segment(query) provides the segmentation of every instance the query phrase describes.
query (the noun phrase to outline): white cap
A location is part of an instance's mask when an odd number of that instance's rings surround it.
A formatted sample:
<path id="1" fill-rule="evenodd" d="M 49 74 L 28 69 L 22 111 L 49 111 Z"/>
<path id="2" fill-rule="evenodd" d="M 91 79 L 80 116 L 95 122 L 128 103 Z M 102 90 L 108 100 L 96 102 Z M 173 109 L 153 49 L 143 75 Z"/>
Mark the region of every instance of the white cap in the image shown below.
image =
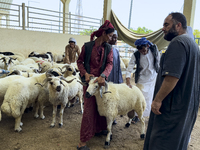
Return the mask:
<path id="1" fill-rule="evenodd" d="M 190 36 L 190 37 L 194 39 L 194 37 L 192 27 L 188 26 L 187 27 L 186 33 Z"/>
<path id="2" fill-rule="evenodd" d="M 70 39 L 69 37 L 69 43 L 71 41 L 75 43 L 76 45 L 76 40 L 75 39 L 71 37 Z"/>
<path id="3" fill-rule="evenodd" d="M 115 29 L 113 34 L 116 34 L 118 37 L 117 29 L 116 31 Z"/>

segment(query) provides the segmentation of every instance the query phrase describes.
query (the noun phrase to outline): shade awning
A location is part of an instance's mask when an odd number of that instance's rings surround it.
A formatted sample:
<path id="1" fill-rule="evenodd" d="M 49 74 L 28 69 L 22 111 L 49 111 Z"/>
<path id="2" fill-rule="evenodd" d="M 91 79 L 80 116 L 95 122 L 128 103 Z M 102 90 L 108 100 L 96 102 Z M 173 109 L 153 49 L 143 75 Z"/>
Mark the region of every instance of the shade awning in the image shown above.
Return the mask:
<path id="1" fill-rule="evenodd" d="M 142 38 L 142 37 L 146 37 L 148 40 L 154 44 L 156 44 L 159 50 L 163 49 L 164 47 L 168 46 L 169 42 L 165 40 L 164 39 L 164 32 L 163 34 L 162 29 L 160 29 L 154 32 L 147 34 L 138 34 L 131 31 L 122 24 L 117 17 L 113 11 L 111 9 L 111 16 L 110 20 L 113 25 L 117 31 L 118 33 L 118 40 L 122 40 L 126 43 L 132 46 L 132 47 L 136 47 L 135 46 L 134 44 L 136 40 Z"/>

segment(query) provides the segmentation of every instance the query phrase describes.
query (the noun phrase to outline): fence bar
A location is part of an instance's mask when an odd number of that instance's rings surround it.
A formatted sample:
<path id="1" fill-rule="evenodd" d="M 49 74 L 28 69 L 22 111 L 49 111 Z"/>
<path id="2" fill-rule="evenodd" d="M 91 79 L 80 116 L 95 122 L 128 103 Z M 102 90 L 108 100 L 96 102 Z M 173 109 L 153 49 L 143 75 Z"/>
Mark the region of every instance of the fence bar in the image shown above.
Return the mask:
<path id="1" fill-rule="evenodd" d="M 25 30 L 25 3 L 22 3 L 22 29 Z"/>
<path id="2" fill-rule="evenodd" d="M 70 30 L 69 34 L 71 34 L 71 12 L 69 12 L 69 30 Z"/>
<path id="3" fill-rule="evenodd" d="M 63 4 L 63 32 L 65 35 L 65 4 Z"/>
<path id="4" fill-rule="evenodd" d="M 18 6 L 19 13 L 18 14 L 19 28 L 20 26 L 20 17 L 21 13 L 20 10 L 20 6 Z"/>

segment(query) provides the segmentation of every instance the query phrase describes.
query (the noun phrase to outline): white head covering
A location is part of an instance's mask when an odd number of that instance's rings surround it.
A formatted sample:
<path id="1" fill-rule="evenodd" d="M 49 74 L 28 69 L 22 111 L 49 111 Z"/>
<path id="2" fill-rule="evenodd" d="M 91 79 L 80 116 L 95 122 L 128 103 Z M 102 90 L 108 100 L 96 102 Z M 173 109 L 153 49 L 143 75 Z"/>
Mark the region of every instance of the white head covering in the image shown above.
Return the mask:
<path id="1" fill-rule="evenodd" d="M 116 31 L 115 29 L 113 34 L 116 34 L 118 37 L 117 29 Z"/>
<path id="2" fill-rule="evenodd" d="M 186 34 L 188 34 L 193 40 L 194 38 L 192 27 L 188 26 L 187 27 Z"/>
<path id="3" fill-rule="evenodd" d="M 75 42 L 75 46 L 76 44 L 76 40 L 75 39 L 71 37 L 70 39 L 69 37 L 69 42 L 72 42 L 70 41 Z"/>

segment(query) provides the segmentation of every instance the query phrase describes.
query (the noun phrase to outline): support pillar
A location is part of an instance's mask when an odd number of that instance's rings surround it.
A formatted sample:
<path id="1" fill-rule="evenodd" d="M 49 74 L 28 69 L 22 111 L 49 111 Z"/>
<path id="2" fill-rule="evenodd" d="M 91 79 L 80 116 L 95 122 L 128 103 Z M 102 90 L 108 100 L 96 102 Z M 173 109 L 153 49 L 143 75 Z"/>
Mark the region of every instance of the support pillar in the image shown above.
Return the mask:
<path id="1" fill-rule="evenodd" d="M 111 12 L 112 0 L 104 0 L 104 5 L 103 10 L 104 8 L 103 13 L 103 20 L 104 18 L 103 24 L 105 20 L 110 20 Z"/>
<path id="2" fill-rule="evenodd" d="M 68 21 L 69 15 L 69 4 L 71 0 L 61 0 L 63 4 L 63 33 L 66 33 L 68 30 L 68 25 L 69 27 L 68 23 L 65 23 L 70 21 Z"/>
<path id="3" fill-rule="evenodd" d="M 195 10 L 196 4 L 196 0 L 184 0 L 184 6 L 183 13 L 185 16 L 187 20 L 187 26 L 193 27 L 191 28 L 193 29 L 194 20 Z"/>

